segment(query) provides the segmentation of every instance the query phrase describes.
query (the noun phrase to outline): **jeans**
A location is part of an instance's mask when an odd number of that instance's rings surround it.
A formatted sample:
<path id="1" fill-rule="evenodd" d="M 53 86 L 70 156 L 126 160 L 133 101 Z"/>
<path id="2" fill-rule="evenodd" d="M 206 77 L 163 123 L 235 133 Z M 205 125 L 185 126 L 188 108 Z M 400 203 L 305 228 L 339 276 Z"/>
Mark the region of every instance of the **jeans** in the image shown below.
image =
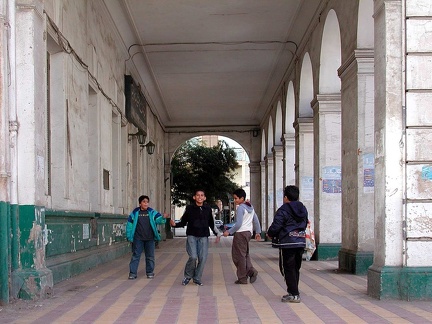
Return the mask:
<path id="1" fill-rule="evenodd" d="M 304 248 L 287 248 L 283 249 L 279 249 L 279 265 L 281 273 L 284 276 L 287 287 L 287 292 L 293 295 L 299 295 L 298 285 L 299 283 L 300 273 L 299 271 L 301 267 L 302 259 Z"/>
<path id="2" fill-rule="evenodd" d="M 184 272 L 184 276 L 188 278 L 193 278 L 193 280 L 201 282 L 201 279 L 206 261 L 208 256 L 208 237 L 198 237 L 187 235 L 186 250 L 189 256 L 189 258 L 186 264 Z"/>
<path id="3" fill-rule="evenodd" d="M 130 263 L 130 274 L 137 275 L 138 266 L 139 264 L 141 255 L 144 249 L 145 256 L 146 268 L 146 275 L 154 275 L 155 259 L 155 240 L 138 240 L 134 238 L 132 246 L 132 257 Z"/>

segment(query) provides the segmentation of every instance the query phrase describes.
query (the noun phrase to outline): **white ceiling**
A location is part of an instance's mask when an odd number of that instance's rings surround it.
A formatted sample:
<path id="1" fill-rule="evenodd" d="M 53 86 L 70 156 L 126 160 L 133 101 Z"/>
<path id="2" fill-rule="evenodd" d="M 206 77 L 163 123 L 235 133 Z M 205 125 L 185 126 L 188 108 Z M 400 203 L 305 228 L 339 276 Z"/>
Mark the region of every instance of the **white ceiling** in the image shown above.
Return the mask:
<path id="1" fill-rule="evenodd" d="M 165 128 L 202 126 L 211 127 L 216 125 L 224 127 L 237 126 L 258 126 L 268 112 L 287 69 L 294 56 L 297 44 L 301 42 L 312 18 L 316 13 L 322 1 L 318 0 L 105 0 L 106 5 L 123 39 L 142 78 L 147 98 Z"/>

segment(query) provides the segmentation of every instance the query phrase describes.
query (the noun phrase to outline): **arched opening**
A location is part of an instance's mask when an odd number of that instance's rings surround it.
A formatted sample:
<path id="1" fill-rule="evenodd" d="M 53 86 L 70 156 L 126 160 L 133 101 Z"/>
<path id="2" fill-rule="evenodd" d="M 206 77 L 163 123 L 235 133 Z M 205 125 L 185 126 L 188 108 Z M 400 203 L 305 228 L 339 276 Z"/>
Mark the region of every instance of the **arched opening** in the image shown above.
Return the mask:
<path id="1" fill-rule="evenodd" d="M 300 78 L 300 85 L 299 92 L 300 90 L 299 103 L 299 110 L 298 117 L 313 117 L 313 112 L 311 106 L 311 102 L 314 97 L 313 82 L 313 75 L 312 66 L 309 54 L 307 52 L 303 59 Z"/>
<path id="2" fill-rule="evenodd" d="M 230 172 L 229 176 L 234 183 L 236 188 L 241 188 L 245 190 L 247 199 L 250 199 L 251 185 L 249 161 L 250 162 L 249 156 L 240 143 L 228 137 L 217 135 L 203 135 L 190 138 L 178 146 L 172 156 L 171 167 L 176 153 L 183 145 L 189 141 L 196 141 L 200 145 L 208 148 L 218 146 L 220 141 L 224 142 L 226 146 L 234 151 L 237 164 L 236 169 Z M 207 198 L 207 203 L 209 203 L 213 211 L 215 220 L 220 221 L 221 225 L 229 223 L 232 221 L 235 214 L 235 207 L 232 197 L 232 192 L 225 192 L 219 197 L 213 197 L 209 200 L 208 190 L 210 174 L 212 172 L 206 172 L 209 176 L 205 179 L 193 189 L 201 188 L 205 190 Z M 185 206 L 191 202 L 185 199 L 180 205 L 172 203 L 171 210 L 175 220 L 178 221 L 184 213 Z M 186 228 L 174 228 L 174 236 L 186 236 Z M 199 157 L 205 159 L 210 164 L 213 162 L 220 163 L 217 161 L 210 161 L 210 159 L 217 158 L 217 156 L 209 155 Z M 172 183 L 172 188 L 177 188 L 178 186 Z M 172 173 L 172 182 L 175 181 Z"/>
<path id="3" fill-rule="evenodd" d="M 287 93 L 285 111 L 285 133 L 289 133 L 291 134 L 295 133 L 295 130 L 293 126 L 295 118 L 295 96 L 293 82 L 289 82 Z"/>
<path id="4" fill-rule="evenodd" d="M 374 30 L 373 7 L 373 0 L 363 0 L 359 1 L 358 22 L 357 45 L 358 48 L 374 48 Z"/>
<path id="5" fill-rule="evenodd" d="M 268 127 L 267 142 L 267 146 L 266 153 L 269 154 L 272 152 L 272 149 L 274 145 L 274 139 L 273 122 L 271 118 L 269 118 Z"/>
<path id="6" fill-rule="evenodd" d="M 320 94 L 331 93 L 340 93 L 341 83 L 337 71 L 341 64 L 341 45 L 339 23 L 336 14 L 334 10 L 330 10 L 327 16 L 323 32 L 320 62 L 320 73 L 319 92 Z"/>
<path id="7" fill-rule="evenodd" d="M 279 101 L 277 105 L 276 111 L 275 126 L 275 145 L 282 145 L 283 133 L 283 122 L 282 111 L 281 102 Z"/>

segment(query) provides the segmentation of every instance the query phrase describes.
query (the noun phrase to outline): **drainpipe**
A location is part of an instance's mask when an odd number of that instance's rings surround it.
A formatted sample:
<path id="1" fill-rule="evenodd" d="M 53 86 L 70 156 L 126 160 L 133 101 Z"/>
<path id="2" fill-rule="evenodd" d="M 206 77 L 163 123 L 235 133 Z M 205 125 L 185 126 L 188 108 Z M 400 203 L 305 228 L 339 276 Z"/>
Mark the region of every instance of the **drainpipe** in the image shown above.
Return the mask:
<path id="1" fill-rule="evenodd" d="M 0 1 L 0 21 L 1 25 L 0 38 L 0 123 L 0 284 L 0 304 L 7 304 L 9 301 L 9 246 L 8 242 L 9 226 L 9 183 L 8 160 L 9 153 L 8 144 L 8 93 L 8 45 L 7 40 L 8 30 L 7 9 L 5 1 Z"/>
<path id="2" fill-rule="evenodd" d="M 10 211 L 11 219 L 11 271 L 18 269 L 19 242 L 18 231 L 18 147 L 17 143 L 18 127 L 17 117 L 16 96 L 16 12 L 16 0 L 8 0 L 8 14 L 10 27 L 9 42 L 9 64 L 10 68 L 9 99 L 9 119 L 10 171 L 10 203 L 11 207 Z"/>

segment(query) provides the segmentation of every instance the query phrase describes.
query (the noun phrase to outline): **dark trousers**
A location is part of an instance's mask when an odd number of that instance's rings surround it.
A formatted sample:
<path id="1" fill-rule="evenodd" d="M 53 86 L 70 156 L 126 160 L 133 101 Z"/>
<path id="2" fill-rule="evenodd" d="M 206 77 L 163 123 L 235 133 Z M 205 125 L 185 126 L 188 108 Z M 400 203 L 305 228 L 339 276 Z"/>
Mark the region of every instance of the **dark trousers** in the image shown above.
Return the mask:
<path id="1" fill-rule="evenodd" d="M 287 287 L 287 292 L 293 295 L 299 295 L 298 287 L 300 274 L 299 271 L 301 267 L 302 259 L 304 248 L 286 248 L 284 249 L 279 249 L 279 266 L 281 273 L 284 277 Z"/>
<path id="2" fill-rule="evenodd" d="M 253 274 L 255 270 L 251 262 L 249 251 L 249 242 L 251 238 L 251 234 L 248 230 L 244 232 L 235 232 L 232 245 L 232 258 L 233 262 L 237 269 L 237 274 L 238 280 L 243 283 L 247 283 L 247 279 Z"/>

